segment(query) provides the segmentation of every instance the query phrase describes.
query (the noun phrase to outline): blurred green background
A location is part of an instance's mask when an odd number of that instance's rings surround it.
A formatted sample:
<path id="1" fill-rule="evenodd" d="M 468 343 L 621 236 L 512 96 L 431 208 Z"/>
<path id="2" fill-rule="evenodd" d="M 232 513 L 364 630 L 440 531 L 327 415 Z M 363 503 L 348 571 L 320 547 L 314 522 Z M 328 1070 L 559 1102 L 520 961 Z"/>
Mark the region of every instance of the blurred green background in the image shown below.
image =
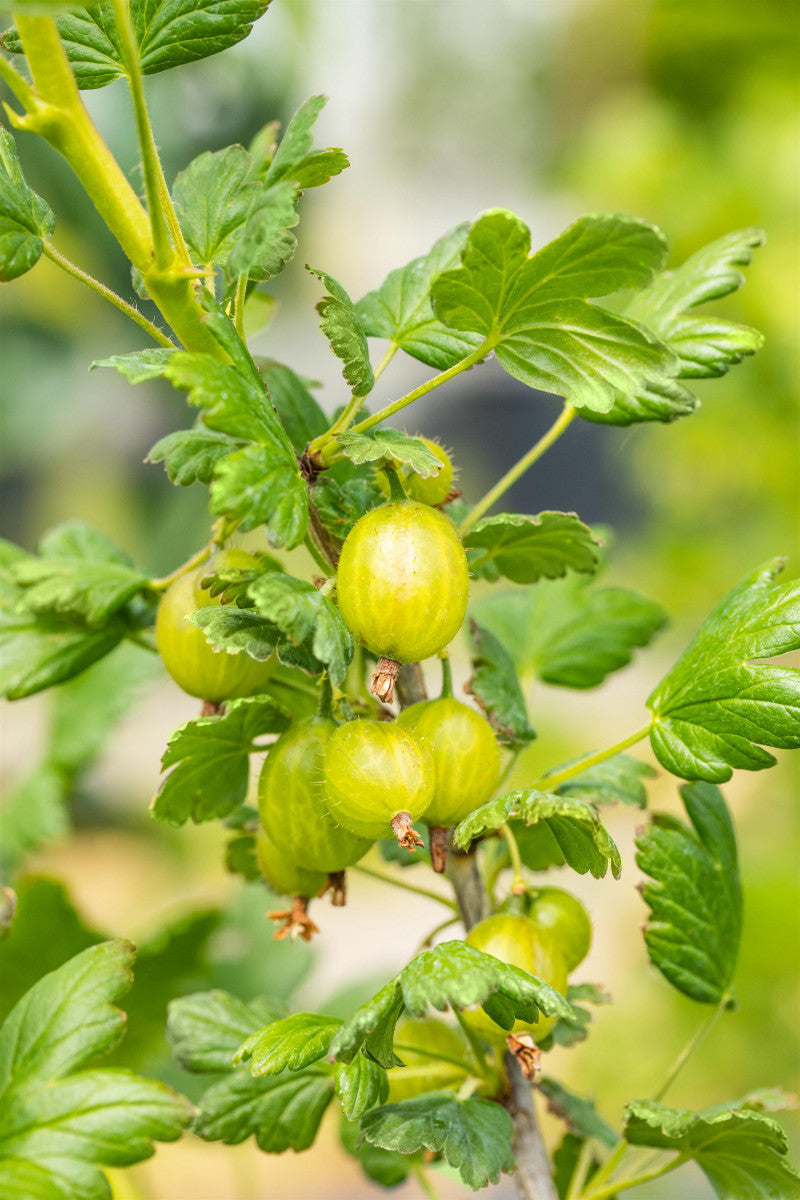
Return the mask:
<path id="1" fill-rule="evenodd" d="M 780 553 L 798 570 L 798 339 L 800 320 L 798 80 L 799 10 L 790 0 L 428 0 L 276 0 L 248 40 L 220 56 L 146 81 L 168 179 L 201 150 L 247 140 L 268 120 L 286 118 L 313 92 L 331 97 L 319 124 L 318 143 L 344 146 L 351 170 L 302 201 L 298 256 L 270 291 L 280 300 L 278 316 L 254 346 L 321 382 L 321 400 L 330 410 L 343 400 L 342 380 L 316 322 L 317 285 L 302 268 L 305 261 L 333 273 L 357 298 L 455 224 L 495 205 L 513 208 L 530 224 L 537 247 L 585 210 L 624 210 L 662 225 L 678 261 L 725 232 L 755 223 L 768 231 L 741 290 L 718 310 L 765 331 L 766 348 L 721 380 L 700 383 L 701 410 L 675 425 L 616 429 L 578 423 L 509 497 L 519 512 L 562 507 L 617 528 L 610 577 L 665 604 L 674 622 L 653 648 L 597 692 L 571 694 L 547 688 L 530 698 L 539 739 L 516 773 L 520 784 L 540 767 L 610 742 L 640 724 L 643 698 L 713 604 L 755 564 Z M 123 720 L 97 762 L 75 742 L 81 705 L 100 693 L 103 677 L 65 688 L 55 705 L 61 767 L 71 779 L 67 814 L 49 769 L 35 767 L 47 745 L 54 701 L 39 696 L 4 708 L 5 851 L 30 910 L 75 934 L 48 952 L 78 949 L 92 930 L 142 941 L 177 916 L 189 924 L 153 946 L 131 1003 L 151 984 L 162 1006 L 171 990 L 221 985 L 246 994 L 301 985 L 301 1003 L 320 1008 L 361 969 L 373 981 L 400 967 L 438 917 L 432 904 L 412 901 L 397 933 L 395 897 L 361 879 L 344 914 L 322 912 L 320 948 L 275 946 L 263 918 L 264 896 L 225 876 L 218 828 L 154 828 L 147 811 L 166 737 L 196 709 L 136 648 L 122 650 L 110 667 Z M 108 372 L 87 373 L 91 360 L 142 346 L 139 330 L 45 261 L 2 293 L 2 534 L 32 548 L 48 525 L 72 515 L 94 522 L 154 574 L 170 570 L 206 539 L 203 489 L 173 489 L 160 468 L 141 462 L 152 443 L 184 422 L 184 400 L 164 384 L 133 388 Z M 740 835 L 747 915 L 736 1012 L 723 1020 L 670 1096 L 674 1103 L 698 1106 L 732 1099 L 759 1085 L 797 1086 L 800 901 L 796 778 L 785 756 L 770 773 L 738 776 L 726 789 Z M 593 1037 L 552 1064 L 576 1089 L 592 1094 L 612 1122 L 626 1099 L 650 1092 L 701 1015 L 649 968 L 638 929 L 645 911 L 634 889 L 633 814 L 624 811 L 610 822 L 626 857 L 622 881 L 555 878 L 583 897 L 597 921 L 594 949 L 579 977 L 604 982 L 618 1002 L 598 1015 Z M 245 1200 L 359 1194 L 359 1175 L 339 1157 L 332 1126 L 311 1155 L 268 1160 L 250 1146 L 231 1149 L 185 1140 L 115 1181 L 116 1200 Z M 408 429 L 440 435 L 454 450 L 466 499 L 475 499 L 549 424 L 557 410 L 489 367 L 437 393 L 408 414 Z M 27 179 L 55 208 L 57 248 L 111 286 L 130 295 L 127 265 L 62 161 L 32 136 L 19 136 Z M 119 83 L 86 96 L 92 114 L 137 186 L 141 185 L 129 98 Z M 175 1079 L 158 1022 L 143 1011 L 130 1062 Z M 630 1194 L 643 1200 L 698 1200 L 711 1194 L 701 1177 L 680 1176 Z M 418 363 L 395 360 L 375 399 L 401 394 L 428 374 Z M 62 880 L 86 927 L 76 924 L 58 887 L 23 881 L 37 872 Z M 676 787 L 662 776 L 652 790 L 653 802 L 677 811 Z M 30 976 L 53 965 L 37 948 Z M 443 1195 L 463 1196 L 462 1186 L 444 1178 Z M 782 1118 L 798 1145 L 796 1114 Z M 396 1195 L 416 1198 L 419 1185 L 407 1184 Z"/>

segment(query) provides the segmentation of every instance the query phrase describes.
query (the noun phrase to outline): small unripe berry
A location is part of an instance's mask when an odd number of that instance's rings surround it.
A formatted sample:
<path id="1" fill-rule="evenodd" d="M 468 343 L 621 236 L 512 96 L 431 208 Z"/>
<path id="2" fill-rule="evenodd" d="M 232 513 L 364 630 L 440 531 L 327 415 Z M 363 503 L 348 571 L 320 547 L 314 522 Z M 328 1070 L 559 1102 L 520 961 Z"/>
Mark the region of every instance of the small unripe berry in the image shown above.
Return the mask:
<path id="1" fill-rule="evenodd" d="M 453 464 L 447 451 L 435 441 L 425 438 L 417 439 L 437 457 L 442 464 L 441 470 L 435 475 L 423 477 L 413 471 L 398 468 L 398 474 L 404 490 L 411 500 L 431 506 L 441 505 L 451 492 L 453 480 Z M 376 474 L 376 481 L 380 490 L 387 498 L 390 494 L 390 485 L 384 471 L 378 470 Z"/>

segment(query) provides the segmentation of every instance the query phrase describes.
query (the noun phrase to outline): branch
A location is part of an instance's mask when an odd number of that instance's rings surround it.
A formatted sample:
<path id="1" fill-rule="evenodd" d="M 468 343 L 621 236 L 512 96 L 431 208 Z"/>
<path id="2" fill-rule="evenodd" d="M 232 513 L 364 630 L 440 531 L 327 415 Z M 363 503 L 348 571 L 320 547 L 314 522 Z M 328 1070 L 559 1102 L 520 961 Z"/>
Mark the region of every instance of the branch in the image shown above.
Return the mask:
<path id="1" fill-rule="evenodd" d="M 505 1105 L 513 1119 L 514 1127 L 513 1146 L 517 1167 L 515 1178 L 520 1200 L 558 1200 L 548 1155 L 538 1123 L 534 1106 L 530 1082 L 525 1079 L 515 1057 L 507 1050 L 504 1060 L 509 1089 Z"/>

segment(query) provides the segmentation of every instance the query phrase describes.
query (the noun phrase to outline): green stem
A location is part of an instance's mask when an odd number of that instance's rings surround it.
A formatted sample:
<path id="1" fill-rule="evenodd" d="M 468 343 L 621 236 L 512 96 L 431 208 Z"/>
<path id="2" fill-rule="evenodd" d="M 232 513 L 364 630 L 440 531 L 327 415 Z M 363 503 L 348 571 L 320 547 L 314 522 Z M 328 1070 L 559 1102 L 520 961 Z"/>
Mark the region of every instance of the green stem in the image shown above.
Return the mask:
<path id="1" fill-rule="evenodd" d="M 151 589 L 160 592 L 165 591 L 174 582 L 209 558 L 215 543 L 214 539 L 182 564 L 167 576 L 150 580 L 149 585 Z"/>
<path id="2" fill-rule="evenodd" d="M 43 241 L 43 251 L 44 255 L 69 275 L 85 285 L 102 297 L 131 319 L 144 330 L 162 347 L 173 349 L 177 348 L 171 339 L 134 307 L 117 294 L 59 253 L 51 243 Z"/>
<path id="3" fill-rule="evenodd" d="M 588 1171 L 592 1161 L 593 1153 L 593 1146 L 592 1139 L 586 1138 L 582 1145 L 570 1183 L 566 1200 L 577 1200 L 581 1193 L 585 1184 Z"/>
<path id="4" fill-rule="evenodd" d="M 452 1010 L 469 1044 L 480 1075 L 486 1079 L 491 1074 L 491 1070 L 478 1037 L 468 1024 L 461 1010 L 457 1006 L 452 1006 Z"/>
<path id="5" fill-rule="evenodd" d="M 726 993 L 708 1016 L 700 1024 L 675 1060 L 665 1079 L 652 1098 L 654 1102 L 660 1102 L 674 1083 L 677 1077 L 690 1058 L 709 1034 L 730 1001 L 730 995 Z"/>
<path id="6" fill-rule="evenodd" d="M 310 444 L 309 452 L 313 453 L 332 436 L 344 431 L 349 427 L 363 404 L 366 396 L 352 396 L 345 408 L 336 420 L 322 436 Z M 379 379 L 397 352 L 399 348 L 393 341 L 373 372 L 375 381 Z"/>
<path id="7" fill-rule="evenodd" d="M 132 632 L 126 635 L 126 640 L 131 642 L 152 653 L 159 653 L 155 643 L 146 637 L 146 631 L 143 630 L 138 632 Z"/>
<path id="8" fill-rule="evenodd" d="M 14 95 L 26 109 L 30 109 L 35 102 L 34 93 L 25 79 L 6 58 L 0 56 L 0 77 L 7 85 Z"/>
<path id="9" fill-rule="evenodd" d="M 441 654 L 442 674 L 442 683 L 441 698 L 453 698 L 453 688 L 452 667 L 449 655 L 446 651 Z"/>
<path id="10" fill-rule="evenodd" d="M 325 559 L 309 534 L 307 534 L 303 543 L 315 563 L 321 570 L 325 572 L 326 578 L 329 576 L 331 569 L 331 564 Z"/>
<path id="11" fill-rule="evenodd" d="M 245 273 L 240 275 L 237 280 L 234 303 L 234 324 L 238 334 L 242 341 L 246 343 L 244 328 L 244 311 L 247 294 L 248 275 Z"/>
<path id="12" fill-rule="evenodd" d="M 472 354 L 453 366 L 430 379 L 412 391 L 353 427 L 353 432 L 364 432 L 392 416 L 413 402 L 480 362 L 487 352 L 487 344 L 483 343 Z M 328 465 L 335 456 L 338 450 L 334 435 L 329 431 L 318 440 L 314 448 L 324 464 Z"/>
<path id="13" fill-rule="evenodd" d="M 128 0 L 112 0 L 120 46 L 133 104 L 155 254 L 155 265 L 164 271 L 174 259 L 166 213 L 163 207 L 160 180 L 163 175 L 145 98 L 137 44 L 131 22 Z"/>
<path id="14" fill-rule="evenodd" d="M 602 751 L 586 756 L 577 762 L 557 772 L 547 774 L 531 785 L 532 789 L 541 790 L 551 790 L 569 779 L 582 773 L 588 769 L 615 756 L 642 740 L 650 733 L 651 725 L 649 724 L 625 739 Z"/>
<path id="15" fill-rule="evenodd" d="M 524 892 L 526 887 L 523 871 L 523 866 L 517 840 L 509 824 L 505 822 L 498 828 L 507 844 L 513 868 L 513 876 L 511 890 L 513 894 L 518 895 Z"/>
<path id="16" fill-rule="evenodd" d="M 428 1200 L 441 1200 L 440 1195 L 434 1186 L 427 1171 L 421 1164 L 416 1163 L 411 1166 L 412 1172 L 416 1177 L 420 1185 Z"/>
<path id="17" fill-rule="evenodd" d="M 688 1161 L 687 1157 L 681 1155 L 660 1167 L 629 1178 L 619 1180 L 604 1186 L 597 1190 L 593 1190 L 599 1176 L 595 1175 L 591 1181 L 589 1190 L 583 1193 L 582 1200 L 610 1200 L 619 1193 L 649 1182 L 666 1174 L 678 1168 Z"/>
<path id="18" fill-rule="evenodd" d="M 576 415 L 576 411 L 569 403 L 565 403 L 560 415 L 551 427 L 536 443 L 484 496 L 475 506 L 459 527 L 459 533 L 466 533 L 494 504 L 546 451 L 561 435 Z"/>
<path id="19" fill-rule="evenodd" d="M 154 264 L 154 245 L 150 220 L 137 195 L 93 123 L 83 103 L 53 18 L 18 14 L 14 18 L 34 84 L 24 98 L 26 113 L 22 116 L 8 112 L 14 127 L 40 135 L 62 155 L 75 173 L 101 217 L 144 280 L 151 298 L 186 349 L 206 352 L 224 360 L 227 356 L 208 330 L 192 286 L 190 266 L 174 261 L 163 271 Z"/>
<path id="20" fill-rule="evenodd" d="M 91 120 L 81 98 L 53 18 L 16 13 L 14 18 L 33 81 L 35 93 L 31 97 L 26 116 L 15 122 L 19 127 L 39 134 L 64 155 L 74 170 L 105 222 L 112 231 L 132 263 L 144 273 L 152 262 L 152 238 L 147 215 L 130 184 Z"/>
<path id="21" fill-rule="evenodd" d="M 402 503 L 408 499 L 397 472 L 393 467 L 387 464 L 383 469 L 383 473 L 389 485 L 390 493 L 390 501 L 397 503 Z"/>
<path id="22" fill-rule="evenodd" d="M 359 863 L 350 868 L 357 872 L 410 892 L 433 900 L 456 912 L 458 911 L 455 903 L 435 891 L 412 884 Z"/>
<path id="23" fill-rule="evenodd" d="M 333 719 L 333 691 L 331 682 L 328 675 L 324 673 L 322 681 L 319 704 L 317 714 L 321 718 Z"/>

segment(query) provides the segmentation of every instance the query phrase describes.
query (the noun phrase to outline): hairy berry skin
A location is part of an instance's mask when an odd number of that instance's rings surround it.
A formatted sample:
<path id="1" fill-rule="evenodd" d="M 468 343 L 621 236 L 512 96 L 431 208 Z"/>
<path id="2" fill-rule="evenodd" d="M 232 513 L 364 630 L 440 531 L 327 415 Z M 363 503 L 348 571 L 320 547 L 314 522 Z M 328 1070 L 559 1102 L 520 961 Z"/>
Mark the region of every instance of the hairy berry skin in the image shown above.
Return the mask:
<path id="1" fill-rule="evenodd" d="M 472 928 L 466 939 L 469 944 L 533 975 L 552 986 L 564 996 L 567 990 L 567 966 L 554 937 L 549 931 L 541 929 L 528 918 L 519 914 L 501 913 L 493 915 Z M 502 1043 L 508 1034 L 481 1010 L 474 1011 L 465 1010 L 464 1016 L 471 1028 L 491 1041 Z M 555 1025 L 557 1018 L 541 1016 L 533 1025 L 517 1019 L 511 1033 L 529 1032 L 536 1042 L 543 1039 Z"/>
<path id="2" fill-rule="evenodd" d="M 561 889 L 549 887 L 541 889 L 534 897 L 528 909 L 528 916 L 539 928 L 552 933 L 565 959 L 568 972 L 572 972 L 585 958 L 591 945 L 592 927 L 590 919 L 584 907 L 576 897 Z"/>
<path id="3" fill-rule="evenodd" d="M 376 655 L 399 662 L 414 662 L 435 655 L 449 643 L 462 625 L 467 606 L 469 581 L 466 555 L 451 521 L 433 508 L 412 501 L 386 503 L 366 514 L 354 526 L 343 545 L 337 575 L 337 599 L 342 616 L 355 637 Z"/>
<path id="4" fill-rule="evenodd" d="M 328 880 L 325 873 L 306 870 L 298 866 L 273 843 L 262 830 L 256 836 L 256 855 L 260 869 L 269 887 L 278 895 L 310 897 L 316 896 Z"/>
<path id="5" fill-rule="evenodd" d="M 398 471 L 403 488 L 410 499 L 429 506 L 441 505 L 450 493 L 453 481 L 453 464 L 446 450 L 435 441 L 425 438 L 418 438 L 420 442 L 436 456 L 443 465 L 438 475 L 423 478 L 414 471 Z M 389 483 L 383 471 L 377 470 L 376 481 L 382 494 L 388 497 L 390 493 Z"/>
<path id="6" fill-rule="evenodd" d="M 500 770 L 499 750 L 492 730 L 485 718 L 466 705 L 451 697 L 415 703 L 403 710 L 397 719 L 399 724 L 415 733 L 433 753 L 436 775 L 434 798 L 425 815 L 425 822 L 431 826 L 449 826 L 461 820 L 489 799 L 499 780 Z"/>
<path id="7" fill-rule="evenodd" d="M 323 798 L 323 760 L 326 747 L 337 726 L 333 720 L 323 717 L 314 717 L 297 723 L 271 747 L 260 776 L 258 805 L 262 826 L 273 843 L 293 861 L 305 869 L 327 873 L 337 872 L 359 860 L 372 845 L 371 840 L 356 836 L 335 823 L 327 811 Z"/>
<path id="8" fill-rule="evenodd" d="M 233 549 L 222 551 L 209 561 L 173 582 L 160 600 L 155 627 L 157 647 L 167 670 L 178 685 L 188 694 L 210 702 L 216 702 L 257 693 L 270 678 L 274 670 L 274 656 L 263 663 L 242 652 L 235 654 L 214 650 L 201 630 L 185 618 L 202 608 L 220 604 L 219 600 L 200 587 L 201 581 L 216 570 L 233 567 L 247 568 L 255 565 L 257 560 L 245 551 Z"/>
<path id="9" fill-rule="evenodd" d="M 336 823 L 362 837 L 377 839 L 393 836 L 392 819 L 400 813 L 407 813 L 412 821 L 423 816 L 433 797 L 435 781 L 435 769 L 431 753 L 413 734 L 391 722 L 356 720 L 339 726 L 329 740 L 324 763 L 325 783 L 324 796 L 330 813 Z"/>

